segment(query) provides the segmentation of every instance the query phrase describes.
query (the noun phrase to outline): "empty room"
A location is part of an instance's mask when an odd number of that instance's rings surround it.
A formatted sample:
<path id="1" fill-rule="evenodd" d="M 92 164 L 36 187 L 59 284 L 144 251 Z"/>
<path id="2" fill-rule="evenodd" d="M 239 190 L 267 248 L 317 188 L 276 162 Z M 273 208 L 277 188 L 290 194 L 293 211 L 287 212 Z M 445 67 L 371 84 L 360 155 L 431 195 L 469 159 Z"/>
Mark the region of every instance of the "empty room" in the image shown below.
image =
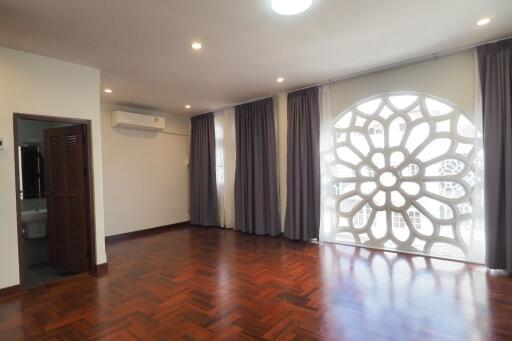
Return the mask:
<path id="1" fill-rule="evenodd" d="M 0 340 L 512 340 L 512 1 L 508 0 L 185 0 L 0 0 Z"/>

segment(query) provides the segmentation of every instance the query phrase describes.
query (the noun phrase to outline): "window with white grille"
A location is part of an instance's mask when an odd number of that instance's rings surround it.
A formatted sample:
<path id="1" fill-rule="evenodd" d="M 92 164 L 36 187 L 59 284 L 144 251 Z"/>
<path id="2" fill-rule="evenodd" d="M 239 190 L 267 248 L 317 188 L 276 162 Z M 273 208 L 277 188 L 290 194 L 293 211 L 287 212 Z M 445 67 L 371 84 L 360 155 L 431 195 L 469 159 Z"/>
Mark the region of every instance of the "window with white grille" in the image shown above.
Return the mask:
<path id="1" fill-rule="evenodd" d="M 322 171 L 324 209 L 332 218 L 332 232 L 328 233 L 327 241 L 348 243 L 463 260 L 468 259 L 469 244 L 483 243 L 484 237 L 483 221 L 476 221 L 471 213 L 475 205 L 483 206 L 483 197 L 475 194 L 475 190 L 482 181 L 478 167 L 482 167 L 482 150 L 474 143 L 477 132 L 470 116 L 444 100 L 416 93 L 404 94 L 390 94 L 371 98 L 355 105 L 340 114 L 331 125 L 330 148 L 322 151 L 325 165 Z"/>

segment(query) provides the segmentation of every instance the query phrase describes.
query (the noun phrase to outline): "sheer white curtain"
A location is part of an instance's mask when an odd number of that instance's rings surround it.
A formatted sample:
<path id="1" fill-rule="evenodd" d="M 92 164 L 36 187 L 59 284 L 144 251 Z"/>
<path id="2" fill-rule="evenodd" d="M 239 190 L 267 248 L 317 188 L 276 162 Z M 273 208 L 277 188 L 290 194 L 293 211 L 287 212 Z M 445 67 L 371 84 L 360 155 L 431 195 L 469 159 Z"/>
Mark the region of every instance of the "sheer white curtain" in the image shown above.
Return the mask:
<path id="1" fill-rule="evenodd" d="M 330 179 L 328 165 L 330 163 L 332 156 L 326 152 L 331 148 L 333 143 L 331 125 L 334 118 L 331 105 L 331 93 L 330 89 L 331 85 L 327 84 L 319 88 L 320 123 L 320 136 L 321 188 L 321 214 L 320 233 L 319 237 L 320 241 L 334 241 L 336 221 L 336 214 L 333 200 L 328 195 L 328 186 Z"/>
<path id="2" fill-rule="evenodd" d="M 288 130 L 287 109 L 287 103 L 288 93 L 283 92 L 274 97 L 276 123 L 277 151 L 279 191 L 279 206 L 281 222 L 281 231 L 284 232 L 284 224 L 286 213 L 287 189 L 287 134 Z"/>
<path id="3" fill-rule="evenodd" d="M 484 179 L 484 159 L 483 136 L 483 115 L 482 96 L 477 51 L 475 50 L 473 54 L 474 58 L 475 82 L 475 105 L 474 114 L 472 122 L 476 130 L 474 143 L 476 154 L 474 161 L 474 166 L 476 183 L 472 195 L 472 219 L 473 227 L 470 239 L 468 243 L 468 260 L 479 263 L 484 263 L 486 254 L 485 231 Z"/>
<path id="4" fill-rule="evenodd" d="M 236 156 L 235 121 L 235 114 L 234 107 L 226 110 L 215 112 L 214 115 L 216 142 L 216 166 L 217 188 L 219 215 L 220 226 L 228 228 L 234 228 L 235 222 L 234 199 L 234 188 L 235 178 Z"/>

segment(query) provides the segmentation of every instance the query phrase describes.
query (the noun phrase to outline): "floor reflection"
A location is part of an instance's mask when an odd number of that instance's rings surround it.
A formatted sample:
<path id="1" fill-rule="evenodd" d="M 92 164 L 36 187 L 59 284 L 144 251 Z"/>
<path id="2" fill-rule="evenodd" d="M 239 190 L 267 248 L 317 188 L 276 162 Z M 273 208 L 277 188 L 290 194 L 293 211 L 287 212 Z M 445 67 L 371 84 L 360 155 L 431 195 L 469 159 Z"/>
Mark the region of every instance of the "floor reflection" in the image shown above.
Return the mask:
<path id="1" fill-rule="evenodd" d="M 323 286 L 322 301 L 326 309 L 326 325 L 331 331 L 343 334 L 357 326 L 356 334 L 363 330 L 377 337 L 385 331 L 387 337 L 391 336 L 397 339 L 439 338 L 444 339 L 449 338 L 480 339 L 489 335 L 489 317 L 488 276 L 485 267 L 460 262 L 456 262 L 334 244 L 323 244 L 320 249 Z"/>

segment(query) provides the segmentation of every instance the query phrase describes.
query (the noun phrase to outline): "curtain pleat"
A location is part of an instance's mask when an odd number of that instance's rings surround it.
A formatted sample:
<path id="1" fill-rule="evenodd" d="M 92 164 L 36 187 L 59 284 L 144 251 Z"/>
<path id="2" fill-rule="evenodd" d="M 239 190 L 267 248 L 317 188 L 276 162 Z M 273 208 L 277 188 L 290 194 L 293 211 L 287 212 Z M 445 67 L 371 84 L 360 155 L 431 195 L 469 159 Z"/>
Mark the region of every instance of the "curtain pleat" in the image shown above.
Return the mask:
<path id="1" fill-rule="evenodd" d="M 206 226 L 218 226 L 218 206 L 216 184 L 215 138 L 215 130 L 213 113 L 209 113 L 191 118 L 190 166 L 190 221 L 192 224 Z"/>
<path id="2" fill-rule="evenodd" d="M 477 47 L 482 94 L 485 157 L 485 197 L 487 254 L 486 263 L 489 268 L 506 270 L 508 274 L 512 276 L 512 122 L 512 39 Z"/>
<path id="3" fill-rule="evenodd" d="M 273 101 L 271 97 L 255 102 L 236 106 L 235 111 L 236 139 L 235 203 L 235 228 L 241 231 L 254 234 L 275 236 L 281 234 L 278 204 L 278 186 L 276 156 L 276 138 Z"/>
<path id="4" fill-rule="evenodd" d="M 320 133 L 319 110 L 319 88 L 315 87 L 288 94 L 288 142 L 287 165 L 287 202 L 284 234 L 290 239 L 306 241 L 319 238 L 320 212 L 320 149 L 319 145 Z"/>

